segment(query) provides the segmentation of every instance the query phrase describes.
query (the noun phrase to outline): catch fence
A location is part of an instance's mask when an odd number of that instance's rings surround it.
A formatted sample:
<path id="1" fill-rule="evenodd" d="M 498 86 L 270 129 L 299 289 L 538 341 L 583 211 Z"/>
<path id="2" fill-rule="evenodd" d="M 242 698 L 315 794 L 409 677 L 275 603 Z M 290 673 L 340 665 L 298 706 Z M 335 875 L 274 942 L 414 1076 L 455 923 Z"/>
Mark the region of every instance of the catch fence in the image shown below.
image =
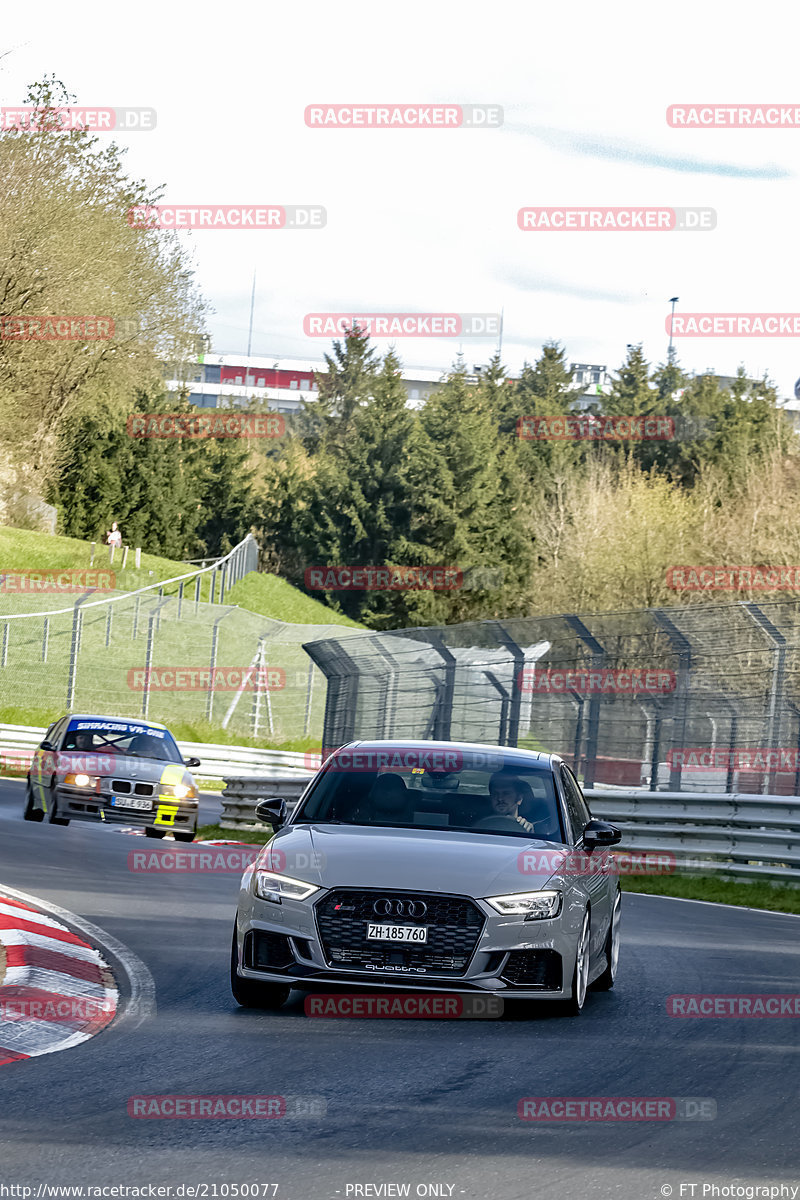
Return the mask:
<path id="1" fill-rule="evenodd" d="M 220 725 L 238 736 L 268 741 L 320 736 L 324 706 L 324 678 L 302 649 L 305 640 L 343 632 L 339 625 L 290 625 L 223 602 L 233 585 L 258 566 L 258 546 L 250 535 L 231 552 L 205 568 L 128 593 L 86 593 L 74 596 L 48 594 L 0 595 L 0 708 L 58 714 L 67 711 L 146 717 L 169 724 L 179 723 Z"/>
<path id="2" fill-rule="evenodd" d="M 304 647 L 329 681 L 322 745 L 333 748 L 355 738 L 410 738 L 475 741 L 558 752 L 572 764 L 586 786 L 644 787 L 653 790 L 800 794 L 800 603 L 783 599 L 756 604 L 749 602 L 499 620 L 322 639 Z"/>

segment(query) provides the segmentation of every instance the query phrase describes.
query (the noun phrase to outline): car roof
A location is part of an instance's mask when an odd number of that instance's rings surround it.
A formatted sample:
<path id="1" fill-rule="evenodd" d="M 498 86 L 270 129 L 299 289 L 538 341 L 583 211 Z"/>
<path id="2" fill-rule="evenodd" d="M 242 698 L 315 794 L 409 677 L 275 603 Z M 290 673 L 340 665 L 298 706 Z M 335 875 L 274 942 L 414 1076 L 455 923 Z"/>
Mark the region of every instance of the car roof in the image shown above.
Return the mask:
<path id="1" fill-rule="evenodd" d="M 74 720 L 106 722 L 114 721 L 145 726 L 163 730 L 168 729 L 165 725 L 145 718 L 103 714 L 69 713 L 65 714 L 70 720 Z"/>
<path id="2" fill-rule="evenodd" d="M 437 741 L 421 739 L 386 739 L 382 740 L 354 740 L 337 749 L 357 749 L 364 751 L 377 751 L 395 748 L 427 750 L 458 750 L 464 752 L 501 754 L 513 761 L 518 761 L 520 765 L 534 765 L 547 766 L 561 761 L 560 756 L 554 754 L 508 746 L 456 741 Z"/>

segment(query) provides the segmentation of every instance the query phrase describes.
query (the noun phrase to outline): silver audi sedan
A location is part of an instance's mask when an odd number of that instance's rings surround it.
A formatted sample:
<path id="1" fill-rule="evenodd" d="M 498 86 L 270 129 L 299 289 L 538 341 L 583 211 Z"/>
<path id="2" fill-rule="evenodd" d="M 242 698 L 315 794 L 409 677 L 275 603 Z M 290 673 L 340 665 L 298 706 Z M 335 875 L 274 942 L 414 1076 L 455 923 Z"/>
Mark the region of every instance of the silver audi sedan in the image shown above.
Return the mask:
<path id="1" fill-rule="evenodd" d="M 375 741 L 350 743 L 328 757 L 289 817 L 284 799 L 263 799 L 255 811 L 277 831 L 242 877 L 231 955 L 231 982 L 234 999 L 244 1007 L 278 1008 L 294 988 L 316 991 L 343 987 L 465 993 L 554 1001 L 574 1016 L 582 1010 L 589 986 L 606 990 L 614 986 L 619 954 L 620 885 L 610 848 L 621 840 L 614 826 L 592 819 L 580 786 L 567 765 L 556 755 L 467 743 Z"/>

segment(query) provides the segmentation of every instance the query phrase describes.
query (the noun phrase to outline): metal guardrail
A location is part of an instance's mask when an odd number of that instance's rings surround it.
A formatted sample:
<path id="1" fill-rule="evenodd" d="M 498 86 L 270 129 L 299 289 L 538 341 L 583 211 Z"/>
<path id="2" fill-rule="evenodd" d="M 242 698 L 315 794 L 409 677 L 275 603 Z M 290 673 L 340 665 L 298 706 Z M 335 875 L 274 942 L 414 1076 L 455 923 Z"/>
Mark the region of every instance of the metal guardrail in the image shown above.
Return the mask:
<path id="1" fill-rule="evenodd" d="M 633 852 L 663 854 L 668 866 L 654 864 L 654 873 L 667 874 L 672 863 L 682 873 L 698 873 L 800 883 L 800 799 L 746 794 L 725 794 L 719 795 L 590 789 L 585 792 L 595 816 L 614 822 L 622 832 L 622 849 Z M 283 796 L 291 808 L 302 795 L 313 774 L 301 778 L 300 773 L 226 780 L 221 825 L 226 828 L 264 828 L 254 819 L 253 808 L 258 801 L 272 795 Z"/>
<path id="2" fill-rule="evenodd" d="M 674 859 L 676 867 L 683 873 L 706 873 L 800 884 L 800 798 L 749 794 L 720 794 L 606 790 L 588 788 L 585 793 L 595 816 L 613 822 L 623 832 L 622 846 L 629 851 L 661 853 Z"/>
<path id="3" fill-rule="evenodd" d="M 195 757 L 201 759 L 201 767 L 195 770 L 198 779 L 227 779 L 256 777 L 260 779 L 295 772 L 310 776 L 320 759 L 310 754 L 230 745 L 220 745 L 178 741 L 178 746 L 184 758 Z M 27 769 L 34 750 L 44 738 L 45 728 L 8 725 L 0 725 L 0 766 Z"/>
<path id="4" fill-rule="evenodd" d="M 584 791 L 595 816 L 615 823 L 623 833 L 622 848 L 632 851 L 670 854 L 681 872 L 708 873 L 750 878 L 800 883 L 800 798 L 751 794 L 664 792 L 597 788 Z M 312 779 L 317 762 L 305 753 L 178 741 L 183 757 L 199 757 L 202 767 L 196 771 L 198 778 L 224 778 L 222 827 L 232 829 L 265 828 L 254 819 L 253 810 L 258 800 L 273 795 L 284 796 L 291 809 Z M 26 764 L 45 733 L 44 728 L 0 725 L 0 755 L 4 761 L 19 756 L 20 765 Z"/>
<path id="5" fill-rule="evenodd" d="M 314 776 L 313 772 L 302 775 L 296 772 L 292 774 L 286 773 L 248 779 L 228 779 L 222 797 L 222 814 L 220 825 L 227 829 L 254 830 L 265 830 L 266 826 L 255 818 L 254 807 L 260 800 L 276 796 L 284 797 L 290 810 L 295 806 Z"/>

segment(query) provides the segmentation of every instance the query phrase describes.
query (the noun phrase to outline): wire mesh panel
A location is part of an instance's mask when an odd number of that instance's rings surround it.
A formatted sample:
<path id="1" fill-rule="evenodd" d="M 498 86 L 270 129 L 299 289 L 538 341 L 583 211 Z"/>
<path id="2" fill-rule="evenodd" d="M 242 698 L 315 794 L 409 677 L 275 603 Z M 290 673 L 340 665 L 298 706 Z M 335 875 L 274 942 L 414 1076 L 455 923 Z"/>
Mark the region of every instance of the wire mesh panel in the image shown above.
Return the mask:
<path id="1" fill-rule="evenodd" d="M 78 615 L 34 616 L 10 623 L 7 660 L 0 668 L 0 705 L 7 710 L 16 707 L 52 712 L 85 711 L 131 716 L 140 715 L 169 724 L 208 722 L 244 736 L 278 741 L 307 736 L 321 737 L 325 701 L 324 677 L 314 678 L 301 642 L 341 630 L 340 626 L 284 624 L 236 607 L 204 603 L 185 606 L 179 619 L 177 598 L 122 599 L 114 605 L 111 637 L 107 639 L 107 608 L 77 609 Z M 42 653 L 44 620 L 48 620 L 48 643 L 46 661 Z"/>
<path id="2" fill-rule="evenodd" d="M 784 600 L 516 619 L 330 638 L 305 645 L 329 680 L 323 744 L 332 747 L 357 737 L 379 737 L 473 740 L 556 751 L 572 763 L 587 785 L 597 783 L 678 790 L 800 792 L 800 604 Z"/>
<path id="3" fill-rule="evenodd" d="M 134 593 L 113 592 L 77 594 L 0 594 L 0 705 L 12 721 L 14 710 L 37 713 L 39 722 L 68 710 L 143 717 L 169 724 L 220 724 L 236 735 L 272 742 L 308 737 L 320 739 L 325 702 L 325 680 L 302 649 L 302 642 L 345 631 L 333 624 L 295 625 L 271 619 L 231 605 L 200 600 L 202 575 L 220 578 L 214 590 L 205 583 L 205 593 L 220 595 L 257 565 L 258 547 L 249 537 L 228 556 L 185 581 L 154 585 Z"/>

